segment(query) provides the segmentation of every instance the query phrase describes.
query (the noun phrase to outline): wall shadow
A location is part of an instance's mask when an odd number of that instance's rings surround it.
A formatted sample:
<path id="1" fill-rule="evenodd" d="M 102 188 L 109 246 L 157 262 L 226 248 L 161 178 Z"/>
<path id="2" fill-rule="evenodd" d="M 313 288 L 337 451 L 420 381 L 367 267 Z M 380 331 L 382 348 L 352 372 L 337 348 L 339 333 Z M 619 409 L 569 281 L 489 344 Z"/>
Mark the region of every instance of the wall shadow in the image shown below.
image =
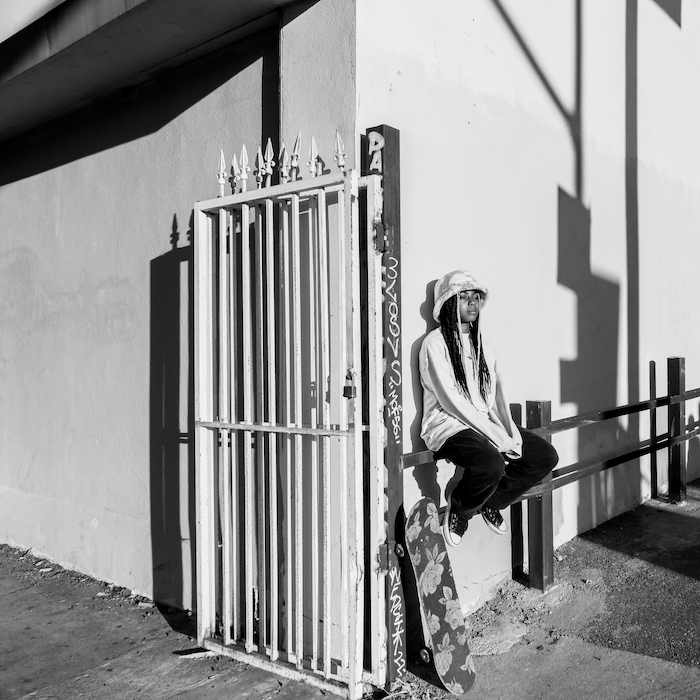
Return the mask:
<path id="1" fill-rule="evenodd" d="M 437 280 L 432 280 L 426 286 L 426 296 L 420 307 L 419 312 L 425 323 L 426 327 L 425 333 L 416 339 L 411 346 L 411 354 L 412 390 L 416 412 L 409 430 L 412 446 L 412 452 L 426 450 L 425 444 L 420 436 L 421 430 L 423 403 L 423 392 L 420 379 L 419 364 L 419 352 L 426 335 L 439 326 L 434 320 L 432 314 L 434 303 L 434 288 Z"/>
<path id="2" fill-rule="evenodd" d="M 176 213 L 172 218 L 170 242 L 172 249 L 151 261 L 150 428 L 151 535 L 153 555 L 153 597 L 158 603 L 178 608 L 195 607 L 196 595 L 195 495 L 194 324 L 194 268 L 193 264 L 194 216 L 192 212 L 184 241 Z M 227 67 L 236 73 L 255 59 L 263 58 L 262 87 L 261 144 L 270 138 L 276 147 L 279 143 L 280 118 L 279 93 L 279 34 L 266 36 L 245 62 Z M 184 630 L 182 617 L 173 617 L 171 623 Z M 184 346 L 183 332 L 186 336 L 187 357 L 183 358 Z M 191 590 L 191 604 L 183 595 Z M 186 425 L 183 425 L 183 407 L 186 407 Z M 184 522 L 188 523 L 187 532 L 182 531 Z M 188 370 L 183 373 L 183 362 Z M 218 551 L 211 555 L 218 558 Z"/>
<path id="3" fill-rule="evenodd" d="M 170 238 L 170 251 L 149 260 L 149 297 L 139 301 L 149 305 L 150 325 L 149 357 L 134 358 L 139 363 L 149 362 L 149 419 L 150 511 L 154 600 L 166 611 L 168 606 L 193 608 L 196 598 L 194 528 L 194 414 L 192 216 L 186 235 L 173 210 L 182 195 L 169 193 L 168 177 L 173 173 L 163 173 L 161 208 L 164 244 Z M 279 29 L 270 29 L 82 109 L 66 117 L 0 143 L 0 186 L 40 174 L 154 133 L 258 61 L 262 61 L 262 111 L 254 110 L 263 144 L 269 137 L 276 149 L 279 144 L 280 118 Z M 99 183 L 101 197 L 119 197 L 118 192 L 104 188 L 113 183 Z M 124 249 L 142 250 L 126 231 Z M 191 192 L 192 203 L 207 193 Z M 180 167 L 176 157 L 172 167 Z"/>
<path id="4" fill-rule="evenodd" d="M 574 101 L 571 108 L 567 108 L 528 43 L 500 0 L 491 0 L 527 61 L 569 129 L 574 157 L 575 192 L 570 196 L 559 187 L 558 206 L 558 282 L 576 293 L 578 344 L 576 361 L 561 361 L 561 401 L 576 404 L 579 413 L 606 409 L 618 405 L 618 348 L 621 326 L 619 315 L 620 301 L 620 286 L 595 275 L 590 268 L 591 216 L 584 203 L 584 152 L 582 146 L 582 94 L 583 39 L 582 0 L 576 0 L 574 7 L 575 28 L 574 57 Z M 627 352 L 626 361 L 627 403 L 640 401 L 640 272 L 638 159 L 638 0 L 625 0 L 625 168 L 626 314 Z M 608 474 L 595 476 L 581 483 L 579 495 L 579 526 L 590 527 L 609 515 L 612 499 L 621 498 L 627 505 L 640 501 L 642 490 L 640 463 L 636 460 Z M 585 459 L 595 453 L 611 456 L 639 443 L 640 435 L 639 416 L 629 416 L 625 429 L 616 421 L 579 431 L 579 459 Z M 682 0 L 653 0 L 680 28 Z"/>
<path id="5" fill-rule="evenodd" d="M 188 292 L 186 305 L 183 310 L 183 290 L 192 290 L 192 244 L 178 248 L 180 236 L 178 221 L 174 214 L 171 235 L 172 250 L 150 262 L 150 473 L 151 533 L 153 565 L 153 598 L 160 603 L 179 608 L 186 607 L 183 597 L 186 588 L 194 589 L 194 577 L 186 584 L 183 557 L 188 546 L 190 561 L 194 561 L 194 542 L 189 540 L 195 524 L 194 483 L 194 406 L 194 377 L 192 362 L 188 363 L 187 384 L 182 387 L 182 333 L 189 329 L 187 340 L 189 358 L 193 358 L 193 295 Z M 186 425 L 182 425 L 181 409 L 184 402 L 187 408 Z M 189 532 L 183 532 L 182 522 L 190 522 Z M 187 464 L 182 468 L 183 458 Z"/>
<path id="6" fill-rule="evenodd" d="M 421 304 L 419 311 L 426 325 L 426 331 L 412 343 L 411 348 L 410 362 L 412 379 L 412 391 L 416 412 L 409 429 L 409 433 L 413 452 L 423 451 L 428 449 L 420 436 L 423 411 L 423 391 L 420 379 L 419 355 L 422 344 L 427 334 L 439 326 L 432 317 L 432 312 L 434 304 L 434 287 L 437 280 L 432 280 L 426 285 L 425 294 L 425 299 Z M 414 476 L 422 494 L 440 503 L 440 488 L 437 481 L 437 467 L 422 467 L 414 471 Z"/>
<path id="7" fill-rule="evenodd" d="M 682 4 L 682 0 L 652 0 L 681 28 Z"/>
<path id="8" fill-rule="evenodd" d="M 590 212 L 579 199 L 571 196 L 560 188 L 558 194 L 558 282 L 573 291 L 577 298 L 577 359 L 560 361 L 561 402 L 575 403 L 580 414 L 615 407 L 618 403 L 617 396 L 620 286 L 594 274 L 590 268 L 591 224 Z M 611 505 L 609 501 L 615 497 L 618 475 L 611 473 L 589 477 L 579 482 L 578 525 L 586 529 L 594 525 L 601 519 L 606 519 Z M 600 454 L 607 456 L 624 451 L 625 445 L 634 440 L 616 420 L 578 429 L 578 460 L 584 460 Z M 631 481 L 632 477 L 627 471 L 623 477 Z"/>
<path id="9" fill-rule="evenodd" d="M 275 30 L 258 34 L 135 87 L 128 88 L 70 115 L 28 132 L 0 142 L 0 186 L 44 172 L 154 133 L 258 60 L 263 59 L 263 77 L 262 144 L 270 137 L 275 145 L 279 143 L 279 32 Z"/>

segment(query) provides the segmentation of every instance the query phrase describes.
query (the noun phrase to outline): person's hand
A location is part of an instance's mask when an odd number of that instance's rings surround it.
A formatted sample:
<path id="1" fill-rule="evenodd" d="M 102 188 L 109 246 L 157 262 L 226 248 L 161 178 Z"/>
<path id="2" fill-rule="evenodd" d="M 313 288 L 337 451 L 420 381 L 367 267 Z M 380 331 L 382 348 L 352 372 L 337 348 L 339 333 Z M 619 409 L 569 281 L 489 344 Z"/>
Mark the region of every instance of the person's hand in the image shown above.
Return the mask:
<path id="1" fill-rule="evenodd" d="M 509 436 L 507 436 L 502 447 L 501 451 L 507 458 L 512 459 L 517 459 L 521 457 L 519 446 L 514 439 Z"/>

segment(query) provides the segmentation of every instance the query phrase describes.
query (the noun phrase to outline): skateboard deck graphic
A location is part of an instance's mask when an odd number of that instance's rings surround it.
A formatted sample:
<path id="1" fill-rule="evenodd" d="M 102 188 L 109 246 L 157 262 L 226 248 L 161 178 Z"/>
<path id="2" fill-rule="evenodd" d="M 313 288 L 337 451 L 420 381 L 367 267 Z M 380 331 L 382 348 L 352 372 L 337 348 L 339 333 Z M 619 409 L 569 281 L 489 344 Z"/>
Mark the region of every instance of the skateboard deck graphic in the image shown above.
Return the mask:
<path id="1" fill-rule="evenodd" d="M 436 672 L 447 690 L 456 695 L 462 695 L 470 689 L 475 680 L 475 670 L 467 639 L 467 632 L 439 519 L 437 506 L 431 498 L 422 498 L 411 510 L 406 522 L 405 541 L 417 584 L 419 602 L 425 630 L 429 632 L 429 646 Z"/>

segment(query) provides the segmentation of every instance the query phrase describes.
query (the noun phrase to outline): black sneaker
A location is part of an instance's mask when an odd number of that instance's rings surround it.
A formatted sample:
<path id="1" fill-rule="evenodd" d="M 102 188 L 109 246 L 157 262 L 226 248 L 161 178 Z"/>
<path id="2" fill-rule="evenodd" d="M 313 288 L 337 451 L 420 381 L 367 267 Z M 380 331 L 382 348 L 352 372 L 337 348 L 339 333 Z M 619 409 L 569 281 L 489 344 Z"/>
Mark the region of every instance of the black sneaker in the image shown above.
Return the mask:
<path id="1" fill-rule="evenodd" d="M 481 514 L 487 526 L 497 534 L 504 535 L 508 533 L 508 527 L 503 518 L 499 510 L 486 507 L 481 508 Z"/>
<path id="2" fill-rule="evenodd" d="M 462 538 L 468 527 L 468 520 L 462 516 L 451 511 L 451 499 L 448 498 L 447 505 L 442 524 L 444 539 L 449 546 L 456 547 L 460 544 Z"/>

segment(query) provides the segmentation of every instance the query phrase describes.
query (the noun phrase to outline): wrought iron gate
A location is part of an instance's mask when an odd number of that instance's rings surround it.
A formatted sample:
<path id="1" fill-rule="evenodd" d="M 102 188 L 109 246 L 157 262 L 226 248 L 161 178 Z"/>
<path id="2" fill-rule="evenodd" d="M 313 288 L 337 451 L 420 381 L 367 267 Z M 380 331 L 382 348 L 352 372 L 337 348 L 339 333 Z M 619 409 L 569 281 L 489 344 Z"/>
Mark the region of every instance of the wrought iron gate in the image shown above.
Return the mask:
<path id="1" fill-rule="evenodd" d="M 311 177 L 300 181 L 281 155 L 282 185 L 261 187 L 271 168 L 271 153 L 258 154 L 258 189 L 246 192 L 247 166 L 244 150 L 240 164 L 234 161 L 234 193 L 240 181 L 244 191 L 198 203 L 195 208 L 195 346 L 197 549 L 197 634 L 201 645 L 292 677 L 304 675 L 306 681 L 357 698 L 366 682 L 380 687 L 386 682 L 386 594 L 377 554 L 385 542 L 381 298 L 381 255 L 362 239 L 381 218 L 382 196 L 380 175 L 361 177 L 354 171 L 345 172 L 341 157 L 339 173 L 322 175 L 312 152 Z M 367 197 L 361 222 L 360 198 Z"/>

